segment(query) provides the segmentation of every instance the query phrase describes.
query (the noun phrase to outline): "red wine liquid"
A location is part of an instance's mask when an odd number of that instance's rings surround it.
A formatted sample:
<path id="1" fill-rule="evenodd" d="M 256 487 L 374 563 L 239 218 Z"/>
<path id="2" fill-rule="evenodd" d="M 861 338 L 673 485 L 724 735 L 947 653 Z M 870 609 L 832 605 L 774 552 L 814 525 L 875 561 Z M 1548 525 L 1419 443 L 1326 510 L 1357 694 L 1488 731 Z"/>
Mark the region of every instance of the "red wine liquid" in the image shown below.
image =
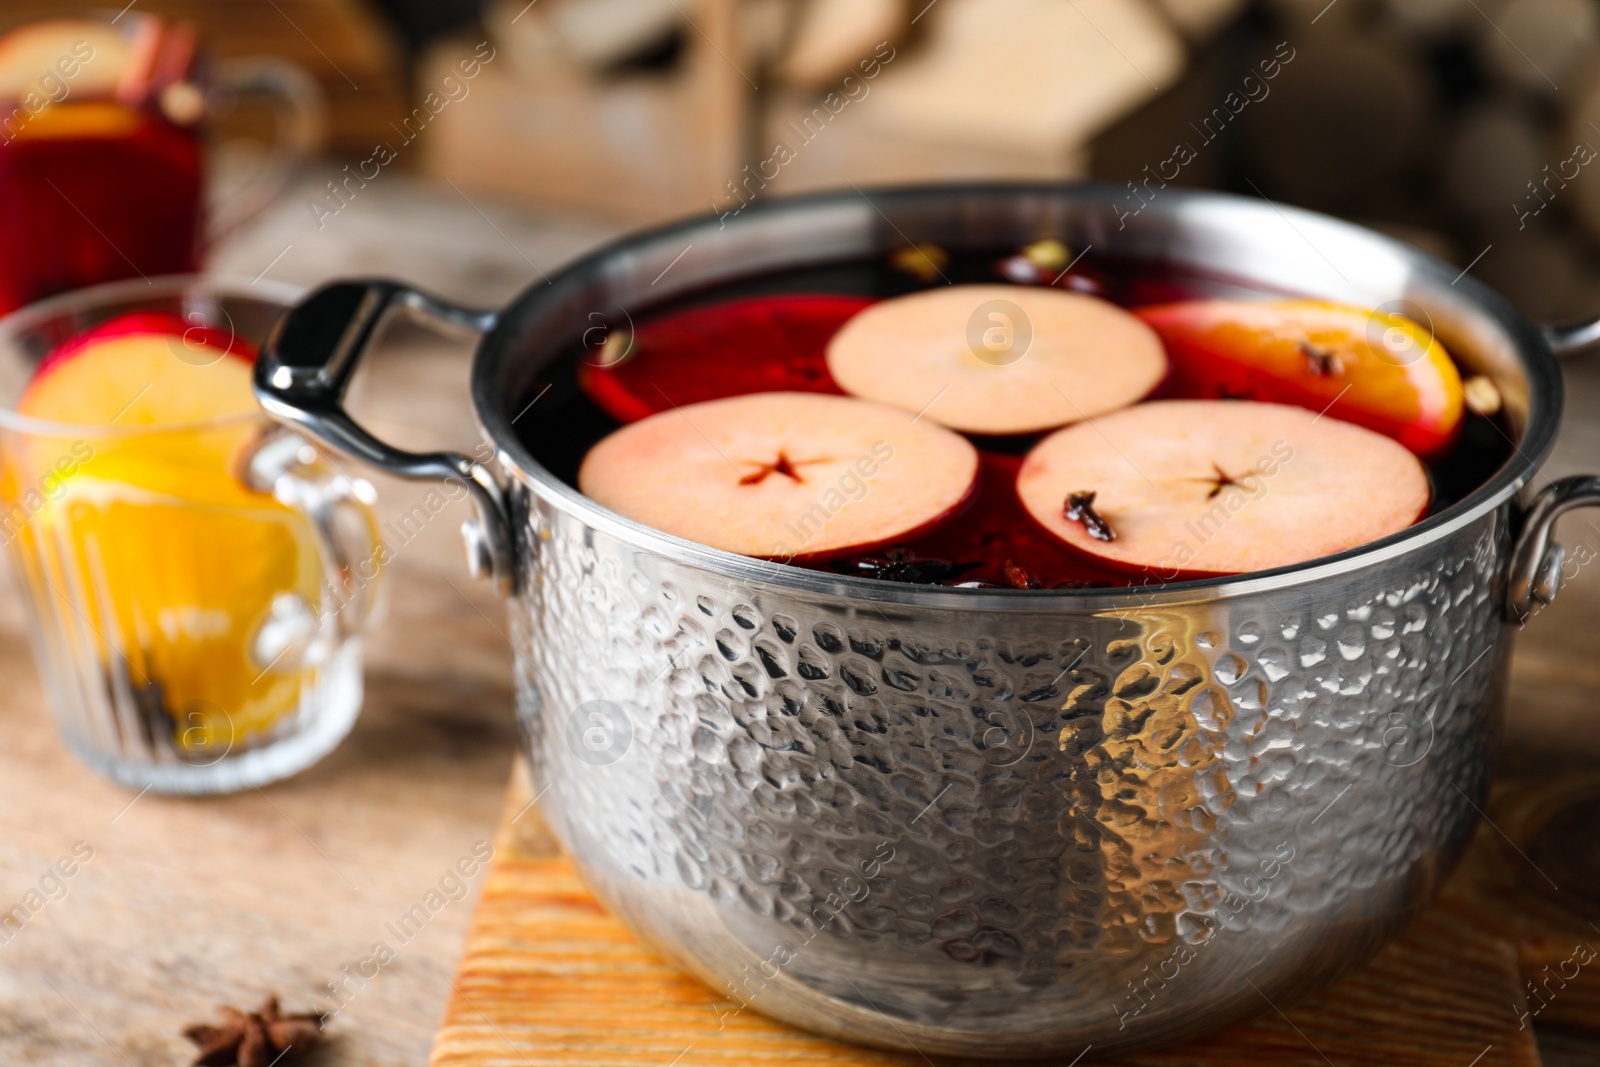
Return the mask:
<path id="1" fill-rule="evenodd" d="M 841 394 L 825 366 L 828 339 L 854 313 L 877 300 L 945 284 L 944 277 L 925 282 L 885 261 L 830 265 L 758 278 L 662 306 L 636 318 L 630 328 L 609 329 L 558 362 L 534 387 L 533 394 L 548 389 L 539 406 L 539 418 L 523 424 L 523 443 L 554 474 L 573 484 L 583 456 L 595 442 L 625 422 L 683 405 L 758 391 L 806 391 Z M 905 582 L 1014 588 L 1070 588 L 1142 584 L 1152 580 L 1106 566 L 1054 537 L 1028 514 L 1014 490 L 1015 478 L 1025 455 L 1045 433 L 1000 438 L 969 436 L 982 457 L 978 486 L 959 512 L 893 545 L 787 562 L 821 571 Z M 1189 299 L 1283 296 L 1163 266 L 1124 263 L 1077 270 L 1054 283 L 1129 307 Z M 1433 489 L 1432 513 L 1449 506 L 1487 480 L 1512 452 L 1510 429 L 1500 421 L 1469 413 L 1454 447 L 1427 466 Z M 954 284 L 1012 281 L 1019 262 L 1005 253 L 954 254 L 942 273 Z M 1184 396 L 1163 385 L 1155 397 Z"/>
<path id="2" fill-rule="evenodd" d="M 195 131 L 175 126 L 155 115 L 103 101 L 53 104 L 14 130 L 0 131 L 0 313 L 59 292 L 113 280 L 189 272 L 198 268 L 202 215 L 202 150 Z"/>

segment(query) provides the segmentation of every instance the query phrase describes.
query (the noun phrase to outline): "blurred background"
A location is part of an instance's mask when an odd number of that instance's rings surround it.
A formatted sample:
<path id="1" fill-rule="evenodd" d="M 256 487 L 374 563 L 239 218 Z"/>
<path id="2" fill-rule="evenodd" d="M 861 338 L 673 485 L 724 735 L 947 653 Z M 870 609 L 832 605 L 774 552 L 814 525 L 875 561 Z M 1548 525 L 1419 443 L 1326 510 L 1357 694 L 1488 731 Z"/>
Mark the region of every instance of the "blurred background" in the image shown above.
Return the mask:
<path id="1" fill-rule="evenodd" d="M 298 208 L 320 231 L 383 170 L 453 185 L 461 196 L 591 218 L 604 230 L 708 210 L 730 211 L 755 198 L 821 187 L 907 180 L 1001 176 L 1102 178 L 1126 185 L 1130 210 L 1164 183 L 1219 188 L 1324 210 L 1388 230 L 1474 271 L 1537 318 L 1564 318 L 1600 307 L 1600 182 L 1587 173 L 1600 141 L 1600 10 L 1589 0 L 229 0 L 136 0 L 138 11 L 193 19 L 217 57 L 267 53 L 290 57 L 318 80 L 328 101 L 327 164 L 306 180 Z M 60 4 L 2 0 L 0 23 L 60 13 Z M 265 119 L 245 109 L 221 123 L 225 133 L 261 133 Z"/>
<path id="2" fill-rule="evenodd" d="M 603 240 L 642 225 L 812 189 L 923 180 L 1093 177 L 1113 183 L 1130 214 L 1168 185 L 1213 188 L 1327 211 L 1398 235 L 1484 279 L 1536 319 L 1561 320 L 1600 310 L 1600 6 L 1577 0 L 108 0 L 106 18 L 142 13 L 192 22 L 214 60 L 282 56 L 304 72 L 323 101 L 321 131 L 292 130 L 265 100 L 160 93 L 156 106 L 210 152 L 206 187 L 216 239 L 165 241 L 181 262 L 197 245 L 209 270 L 239 278 L 311 285 L 338 276 L 393 275 L 465 304 L 493 307 Z M 467 507 L 398 544 L 390 616 L 367 648 L 367 705 L 348 743 L 283 788 L 199 804 L 128 796 L 78 765 L 45 728 L 20 597 L 0 594 L 0 669 L 21 694 L 0 709 L 0 873 L 14 902 L 72 826 L 106 847 L 93 876 L 12 947 L 0 975 L 0 1062 L 136 1063 L 178 1060 L 180 1022 L 217 998 L 250 1005 L 275 987 L 300 1006 L 347 960 L 362 959 L 384 919 L 401 914 L 499 817 L 515 734 L 503 604 L 490 586 L 463 581 L 456 527 Z M 1593 636 L 1600 586 L 1577 572 L 1517 646 L 1501 769 L 1535 783 L 1596 766 L 1593 694 L 1600 686 Z M 479 447 L 466 390 L 470 345 L 399 328 L 356 385 L 355 413 L 382 438 L 419 450 Z M 446 910 L 340 1021 L 340 1062 L 384 1067 L 425 1062 L 451 985 L 471 909 Z M 111 167 L 61 166 L 81 187 L 0 198 L 0 223 L 27 227 L 48 211 L 99 238 L 112 216 L 162 250 L 155 201 L 193 223 L 198 188 Z M 1567 424 L 1543 477 L 1593 470 L 1600 442 L 1600 362 L 1567 364 Z M 1592 1037 L 1599 994 L 1570 991 L 1537 1021 L 1548 1066 L 1600 1063 Z M 403 521 L 430 487 L 375 475 L 382 518 Z M 1600 527 L 1573 513 L 1559 535 L 1578 567 L 1600 556 Z M 79 10 L 58 0 L 0 0 L 0 29 Z M 0 63 L 27 91 L 62 53 L 54 46 Z M 135 265 L 124 237 L 90 266 L 121 277 L 183 268 Z M 28 265 L 54 244 L 35 239 L 0 264 L 54 291 L 67 287 Z M 1522 940 L 1526 973 L 1567 957 L 1570 943 Z M 1577 846 L 1564 857 L 1592 902 L 1600 861 Z M 291 173 L 264 176 L 284 140 L 316 147 Z M 30 119 L 0 111 L 0 144 Z M 1594 841 L 1592 808 L 1568 840 Z"/>

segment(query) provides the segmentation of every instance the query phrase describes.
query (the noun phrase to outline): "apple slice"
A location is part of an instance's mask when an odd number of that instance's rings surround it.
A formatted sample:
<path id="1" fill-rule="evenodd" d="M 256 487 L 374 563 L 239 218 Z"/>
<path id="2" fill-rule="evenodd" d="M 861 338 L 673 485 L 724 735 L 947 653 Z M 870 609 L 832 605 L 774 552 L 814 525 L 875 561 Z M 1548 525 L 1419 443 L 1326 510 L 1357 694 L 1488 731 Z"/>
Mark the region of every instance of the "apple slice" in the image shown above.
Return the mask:
<path id="1" fill-rule="evenodd" d="M 173 313 L 139 312 L 113 318 L 62 343 L 41 361 L 18 403 L 19 413 L 51 421 L 87 425 L 147 426 L 187 422 L 258 410 L 250 384 L 255 347 L 226 329 L 200 324 L 189 325 Z"/>
<path id="2" fill-rule="evenodd" d="M 205 365 L 227 356 L 252 364 L 258 354 L 250 342 L 227 329 L 210 325 L 198 320 L 186 322 L 175 313 L 159 311 L 127 312 L 73 336 L 50 351 L 34 370 L 32 378 L 35 382 L 46 376 L 56 365 L 74 358 L 82 350 L 112 339 L 131 337 L 160 338 L 167 351 L 186 363 L 193 365 Z"/>
<path id="3" fill-rule="evenodd" d="M 1027 456 L 1017 476 L 1017 493 L 1028 513 L 1058 537 L 1092 556 L 1162 581 L 1254 571 L 1290 565 L 1352 548 L 1408 527 L 1426 511 L 1430 500 L 1429 478 L 1417 457 L 1394 440 L 1358 426 L 1294 406 L 1235 400 L 1171 400 L 1146 403 L 1059 431 L 1042 440 Z"/>
<path id="4" fill-rule="evenodd" d="M 1461 376 L 1443 344 L 1412 320 L 1393 313 L 1313 300 L 1200 300 L 1140 308 L 1137 314 L 1160 334 L 1174 363 L 1174 390 L 1185 395 L 1244 398 L 1293 404 L 1321 411 L 1392 437 L 1424 457 L 1438 456 L 1452 443 L 1464 414 Z"/>
<path id="5" fill-rule="evenodd" d="M 133 51 L 128 34 L 105 19 L 77 18 L 57 18 L 34 21 L 0 34 L 0 93 L 6 100 L 28 102 L 29 93 L 44 101 L 48 89 L 60 93 L 62 83 L 68 87 L 67 94 L 80 99 L 109 93 L 120 81 Z"/>
<path id="6" fill-rule="evenodd" d="M 1152 390 L 1166 374 L 1166 359 L 1159 338 L 1135 316 L 1099 298 L 1054 289 L 1003 285 L 968 285 L 939 288 L 883 301 L 861 311 L 841 328 L 827 347 L 827 365 L 835 381 L 849 394 L 919 412 L 947 427 L 971 433 L 1000 435 L 1034 432 L 1095 416 L 1134 403 Z"/>
<path id="7" fill-rule="evenodd" d="M 21 415 L 71 427 L 111 427 L 104 433 L 82 432 L 95 456 L 72 481 L 87 492 L 92 484 L 130 486 L 188 501 L 243 507 L 258 502 L 257 495 L 235 476 L 240 461 L 261 435 L 263 419 L 245 417 L 260 412 L 251 388 L 253 346 L 224 330 L 189 327 L 174 315 L 141 313 L 112 320 L 63 343 L 41 362 L 17 403 Z M 42 432 L 26 437 L 28 455 L 14 458 L 22 470 L 48 465 L 70 450 L 80 431 L 72 430 L 68 438 Z M 142 431 L 134 435 L 119 434 L 124 428 Z"/>
<path id="8" fill-rule="evenodd" d="M 579 489 L 600 504 L 646 525 L 702 544 L 752 556 L 785 560 L 883 544 L 940 520 L 966 501 L 975 483 L 979 455 L 966 439 L 899 409 L 850 398 L 809 393 L 779 392 L 751 394 L 685 406 L 632 423 L 598 442 L 585 457 L 578 476 Z"/>

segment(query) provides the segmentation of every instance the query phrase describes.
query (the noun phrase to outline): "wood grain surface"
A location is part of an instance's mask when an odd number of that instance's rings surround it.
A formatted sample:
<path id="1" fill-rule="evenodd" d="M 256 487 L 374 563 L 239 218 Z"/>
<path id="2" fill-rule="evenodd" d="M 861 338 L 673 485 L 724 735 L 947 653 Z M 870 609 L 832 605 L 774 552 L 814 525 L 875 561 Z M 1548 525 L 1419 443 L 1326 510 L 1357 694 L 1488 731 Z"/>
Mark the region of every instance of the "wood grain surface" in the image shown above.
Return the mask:
<path id="1" fill-rule="evenodd" d="M 1500 784 L 1487 810 L 1490 831 L 1480 848 L 1467 858 L 1455 879 L 1467 906 L 1473 909 L 1483 925 L 1498 930 L 1515 944 L 1523 983 L 1523 1009 L 1531 1023 L 1600 1033 L 1600 862 L 1600 773 L 1568 775 L 1544 781 L 1525 779 Z"/>
<path id="2" fill-rule="evenodd" d="M 798 1031 L 748 1011 L 720 1019 L 727 1006 L 714 991 L 663 962 L 593 899 L 538 818 L 524 765 L 519 762 L 504 806 L 492 864 L 432 1060 L 432 1067 L 562 1067 L 605 1064 L 609 1067 L 763 1067 L 801 1063 L 861 1067 L 932 1062 L 915 1052 L 901 1055 L 845 1045 Z M 1533 1033 L 1514 1013 L 1520 986 L 1515 947 L 1483 929 L 1476 916 L 1450 892 L 1364 968 L 1284 1013 L 1269 1002 L 1255 1023 L 1181 1047 L 1107 1060 L 1085 1059 L 1134 1067 L 1233 1065 L 1435 1067 L 1535 1067 L 1539 1061 Z M 1062 1067 L 1074 1061 L 1075 1050 L 1055 1061 Z"/>

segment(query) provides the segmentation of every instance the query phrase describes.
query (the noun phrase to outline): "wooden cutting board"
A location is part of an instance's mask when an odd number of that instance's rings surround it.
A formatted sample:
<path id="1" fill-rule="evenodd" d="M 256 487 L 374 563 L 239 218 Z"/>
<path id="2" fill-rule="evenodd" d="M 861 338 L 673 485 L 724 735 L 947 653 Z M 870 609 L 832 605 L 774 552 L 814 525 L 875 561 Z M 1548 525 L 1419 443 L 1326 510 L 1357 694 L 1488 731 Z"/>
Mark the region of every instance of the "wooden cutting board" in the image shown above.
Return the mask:
<path id="1" fill-rule="evenodd" d="M 908 1067 L 933 1061 L 835 1043 L 743 1011 L 718 1029 L 717 994 L 666 964 L 601 907 L 585 888 L 530 805 L 526 771 L 520 763 L 513 775 L 495 844 L 496 850 L 432 1057 L 432 1067 L 657 1067 L 814 1065 Z M 1178 1048 L 1102 1061 L 1141 1067 L 1214 1067 L 1536 1067 L 1540 1062 L 1531 1027 L 1519 1027 L 1523 988 L 1515 945 L 1489 933 L 1469 901 L 1452 887 L 1411 927 L 1367 966 L 1283 1014 L 1272 1008 L 1250 1025 Z M 1473 850 L 1490 848 L 1486 826 Z"/>

